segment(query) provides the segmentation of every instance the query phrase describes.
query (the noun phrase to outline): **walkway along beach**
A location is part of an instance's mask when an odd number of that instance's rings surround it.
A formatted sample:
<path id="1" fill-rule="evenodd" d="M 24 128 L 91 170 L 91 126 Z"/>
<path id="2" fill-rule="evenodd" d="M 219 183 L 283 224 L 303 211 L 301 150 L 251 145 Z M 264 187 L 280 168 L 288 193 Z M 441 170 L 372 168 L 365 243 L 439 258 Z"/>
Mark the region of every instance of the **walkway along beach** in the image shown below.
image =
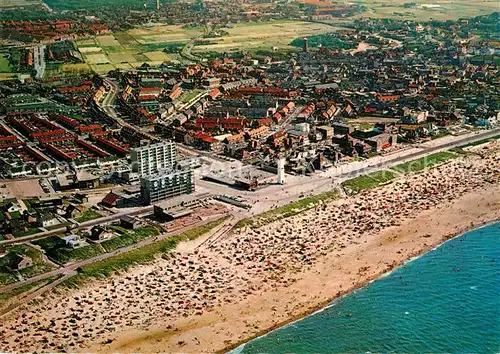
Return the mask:
<path id="1" fill-rule="evenodd" d="M 339 200 L 321 204 L 310 210 L 255 229 L 245 228 L 217 243 L 204 246 L 191 252 L 171 253 L 151 264 L 140 266 L 106 280 L 98 280 L 76 290 L 59 290 L 14 312 L 2 322 L 0 340 L 2 350 L 11 351 L 21 348 L 32 351 L 54 350 L 116 352 L 145 352 L 164 351 L 205 352 L 222 351 L 323 307 L 333 299 L 363 285 L 405 261 L 472 227 L 500 218 L 499 152 L 497 148 L 478 155 L 465 155 L 438 167 L 416 174 L 404 175 L 388 185 Z"/>

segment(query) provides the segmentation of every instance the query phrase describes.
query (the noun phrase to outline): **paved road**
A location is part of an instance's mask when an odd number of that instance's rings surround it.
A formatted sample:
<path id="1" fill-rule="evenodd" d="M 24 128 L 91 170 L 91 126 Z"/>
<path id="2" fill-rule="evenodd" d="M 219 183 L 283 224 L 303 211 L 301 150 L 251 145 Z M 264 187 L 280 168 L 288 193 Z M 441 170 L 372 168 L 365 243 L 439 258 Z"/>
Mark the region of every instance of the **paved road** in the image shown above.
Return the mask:
<path id="1" fill-rule="evenodd" d="M 398 164 L 427 156 L 437 152 L 468 144 L 472 142 L 493 137 L 500 133 L 500 128 L 465 136 L 457 137 L 451 141 L 442 141 L 436 140 L 423 144 L 418 147 L 400 151 L 395 153 L 368 159 L 362 162 L 356 162 L 338 166 L 312 176 L 287 176 L 288 181 L 282 186 L 272 185 L 254 192 L 248 192 L 234 189 L 211 182 L 202 180 L 195 182 L 200 186 L 214 193 L 225 194 L 242 197 L 255 203 L 251 211 L 253 213 L 263 212 L 272 207 L 273 203 L 281 205 L 300 198 L 301 196 L 318 194 L 333 188 L 345 180 L 361 174 L 365 174 L 392 167 Z"/>
<path id="2" fill-rule="evenodd" d="M 392 158 L 390 157 L 380 162 L 372 164 L 368 164 L 358 169 L 354 169 L 340 175 L 336 176 L 334 184 L 338 184 L 340 180 L 349 178 L 354 175 L 368 173 L 383 168 L 388 168 L 400 163 L 430 155 L 436 152 L 458 146 L 462 146 L 480 140 L 489 138 L 499 134 L 500 128 L 495 129 L 459 138 L 439 144 L 437 142 L 430 147 L 421 147 L 419 151 L 413 152 L 403 155 L 398 155 Z M 71 264 L 65 267 L 19 282 L 5 286 L 0 288 L 0 292 L 4 292 L 35 281 L 59 275 L 69 275 L 79 267 L 106 259 L 113 256 L 144 246 L 173 235 L 178 234 L 193 227 L 191 226 L 184 229 L 178 230 L 172 233 L 167 233 L 155 238 L 150 238 L 133 245 L 116 250 L 112 252 Z M 81 226 L 89 226 L 103 223 L 115 220 L 122 215 L 135 215 L 144 214 L 151 211 L 153 207 L 151 206 L 145 208 L 90 221 L 81 224 Z M 230 229 L 229 225 L 236 223 L 243 215 L 239 217 L 230 219 L 224 223 L 216 233 L 202 244 L 210 244 L 221 237 L 224 237 Z M 289 202 L 297 199 L 297 195 L 290 194 L 273 200 L 266 201 L 267 205 L 264 209 L 273 207 L 268 203 L 282 202 Z M 38 234 L 12 240 L 4 241 L 1 243 L 9 243 L 24 242 L 45 236 Z M 329 188 L 332 182 L 323 175 L 318 177 L 315 182 L 321 181 L 321 187 Z M 322 192 L 322 188 L 312 188 L 310 194 L 317 194 Z M 269 190 L 261 190 L 260 193 L 269 194 Z M 50 233 L 61 232 L 58 230 L 54 230 Z M 205 186 L 210 188 L 210 183 Z M 241 190 L 236 192 L 241 194 Z M 203 224 L 211 220 L 206 220 Z M 299 183 L 305 184 L 305 181 Z"/>
<path id="3" fill-rule="evenodd" d="M 104 111 L 105 113 L 114 119 L 119 119 L 118 115 L 115 110 L 114 108 L 114 104 L 117 96 L 119 92 L 119 87 L 113 80 L 106 78 L 103 81 L 107 84 L 109 89 L 108 93 L 105 97 L 100 104 L 100 106 Z"/>
<path id="4" fill-rule="evenodd" d="M 209 34 L 212 30 L 207 28 L 209 27 L 205 27 L 204 33 L 198 36 L 191 39 L 182 49 L 180 53 L 181 56 L 189 60 L 200 63 L 200 65 L 207 66 L 205 65 L 207 64 L 203 63 L 203 58 L 197 56 L 191 53 L 192 49 L 193 48 L 196 41 L 201 38 L 206 34 Z"/>
<path id="5" fill-rule="evenodd" d="M 292 128 L 292 124 L 291 123 L 301 112 L 305 107 L 306 106 L 296 106 L 291 114 L 283 120 L 284 121 L 279 124 L 279 127 L 277 131 L 281 131 L 284 132 Z"/>
<path id="6" fill-rule="evenodd" d="M 43 78 L 46 66 L 45 57 L 45 45 L 39 45 L 34 48 L 34 53 L 33 62 L 34 68 L 36 71 L 36 77 L 37 79 L 41 79 Z"/>

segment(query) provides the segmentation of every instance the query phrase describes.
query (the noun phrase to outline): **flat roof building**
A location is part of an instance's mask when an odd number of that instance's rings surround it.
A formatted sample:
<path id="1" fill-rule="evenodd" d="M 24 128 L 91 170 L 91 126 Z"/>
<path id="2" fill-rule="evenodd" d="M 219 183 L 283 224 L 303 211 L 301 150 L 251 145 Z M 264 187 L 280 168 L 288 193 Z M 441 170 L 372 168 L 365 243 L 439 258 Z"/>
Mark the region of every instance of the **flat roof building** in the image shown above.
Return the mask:
<path id="1" fill-rule="evenodd" d="M 193 193 L 195 190 L 194 175 L 192 170 L 181 170 L 177 171 L 173 170 L 165 171 L 160 173 L 147 176 L 141 178 L 141 195 L 146 204 L 150 204 L 176 196 Z"/>

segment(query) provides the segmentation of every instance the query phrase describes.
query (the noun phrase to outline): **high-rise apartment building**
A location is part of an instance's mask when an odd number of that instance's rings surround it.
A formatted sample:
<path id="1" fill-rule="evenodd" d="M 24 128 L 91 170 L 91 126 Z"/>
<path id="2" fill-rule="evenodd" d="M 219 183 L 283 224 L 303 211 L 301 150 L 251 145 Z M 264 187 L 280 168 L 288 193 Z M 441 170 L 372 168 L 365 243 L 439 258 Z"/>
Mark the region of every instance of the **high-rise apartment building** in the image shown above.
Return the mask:
<path id="1" fill-rule="evenodd" d="M 163 170 L 168 170 L 174 168 L 176 161 L 176 150 L 175 143 L 171 142 L 162 142 L 144 146 L 142 146 L 131 150 L 132 171 L 138 173 L 141 177 L 157 173 Z"/>
<path id="2" fill-rule="evenodd" d="M 193 193 L 195 190 L 194 176 L 192 170 L 172 170 L 168 171 L 164 171 L 160 173 L 143 177 L 141 180 L 141 196 L 145 203 L 150 204 L 169 198 L 180 195 Z"/>

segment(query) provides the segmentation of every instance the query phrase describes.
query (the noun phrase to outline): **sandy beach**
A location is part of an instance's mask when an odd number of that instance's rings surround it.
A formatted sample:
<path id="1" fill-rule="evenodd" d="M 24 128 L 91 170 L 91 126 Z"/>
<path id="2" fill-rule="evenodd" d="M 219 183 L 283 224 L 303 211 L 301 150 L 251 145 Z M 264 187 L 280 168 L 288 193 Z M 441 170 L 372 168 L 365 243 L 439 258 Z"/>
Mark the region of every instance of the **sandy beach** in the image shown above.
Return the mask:
<path id="1" fill-rule="evenodd" d="M 499 178 L 500 154 L 497 148 L 480 157 L 475 155 L 458 158 L 446 164 L 421 173 L 401 177 L 389 185 L 319 206 L 295 216 L 274 222 L 257 229 L 242 230 L 212 246 L 200 247 L 191 252 L 173 253 L 151 264 L 140 266 L 106 280 L 97 281 L 81 289 L 49 294 L 34 304 L 22 307 L 3 320 L 0 333 L 0 349 L 10 352 L 22 348 L 27 351 L 161 352 L 209 352 L 222 351 L 283 324 L 319 309 L 335 298 L 363 285 L 407 260 L 432 248 L 446 240 L 471 228 L 500 218 Z"/>

